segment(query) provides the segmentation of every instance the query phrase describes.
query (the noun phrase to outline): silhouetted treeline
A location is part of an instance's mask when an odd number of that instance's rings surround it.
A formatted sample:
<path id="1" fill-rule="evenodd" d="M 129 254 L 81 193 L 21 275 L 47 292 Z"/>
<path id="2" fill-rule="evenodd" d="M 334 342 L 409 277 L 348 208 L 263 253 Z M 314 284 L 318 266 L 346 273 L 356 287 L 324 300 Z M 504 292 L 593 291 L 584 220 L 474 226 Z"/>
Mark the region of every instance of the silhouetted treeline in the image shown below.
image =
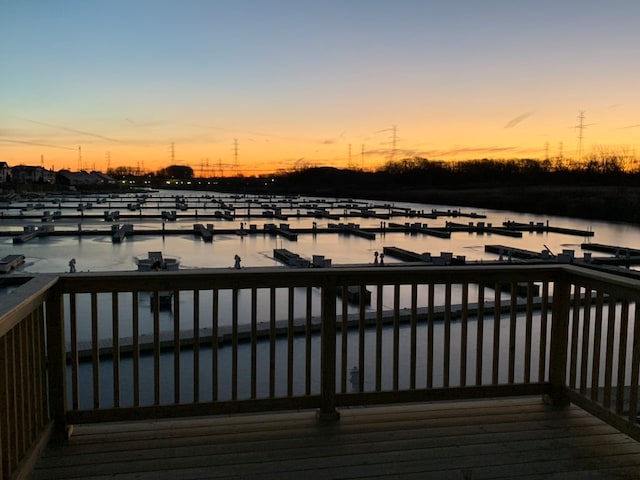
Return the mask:
<path id="1" fill-rule="evenodd" d="M 603 153 L 578 163 L 559 158 L 542 161 L 531 159 L 497 160 L 489 159 L 454 162 L 434 161 L 422 158 L 411 158 L 387 163 L 375 171 L 326 167 L 309 167 L 262 176 L 203 179 L 194 178 L 187 188 L 253 194 L 313 195 L 331 197 L 372 199 L 398 202 L 402 201 L 468 207 L 476 207 L 554 215 L 634 222 L 640 222 L 640 170 L 635 159 Z M 157 178 L 157 188 L 168 187 L 159 179 L 168 177 L 165 170 L 164 175 L 145 176 L 146 180 Z M 178 183 L 175 188 L 186 188 Z"/>
<path id="2" fill-rule="evenodd" d="M 273 194 L 299 194 L 351 198 L 362 198 L 484 208 L 596 219 L 640 222 L 640 172 L 630 169 L 614 158 L 580 163 L 523 159 L 511 160 L 498 160 L 484 159 L 475 161 L 453 162 L 430 161 L 421 157 L 387 163 L 375 172 L 327 167 L 307 168 L 281 173 L 267 177 L 226 179 L 220 181 L 217 189 L 244 193 Z"/>

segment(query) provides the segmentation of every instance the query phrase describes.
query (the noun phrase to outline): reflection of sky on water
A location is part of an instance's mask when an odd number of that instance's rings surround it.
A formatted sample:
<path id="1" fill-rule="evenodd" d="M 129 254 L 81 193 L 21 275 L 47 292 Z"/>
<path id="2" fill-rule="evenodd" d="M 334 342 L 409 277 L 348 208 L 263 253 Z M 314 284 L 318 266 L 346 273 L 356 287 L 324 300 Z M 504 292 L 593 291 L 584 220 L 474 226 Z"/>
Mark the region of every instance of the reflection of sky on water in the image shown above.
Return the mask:
<path id="1" fill-rule="evenodd" d="M 145 257 L 149 251 L 161 251 L 167 256 L 180 258 L 182 268 L 232 267 L 235 254 L 241 256 L 243 267 L 277 265 L 272 257 L 274 248 L 286 248 L 308 258 L 317 253 L 333 260 L 333 264 L 372 263 L 375 251 L 382 251 L 383 246 L 396 246 L 419 253 L 430 252 L 433 256 L 445 251 L 464 256 L 471 261 L 496 259 L 495 255 L 483 252 L 486 244 L 498 244 L 540 252 L 547 247 L 556 254 L 565 249 L 574 249 L 577 256 L 582 256 L 580 245 L 584 241 L 638 248 L 637 240 L 640 229 L 633 225 L 467 208 L 459 209 L 464 213 L 476 212 L 487 216 L 483 219 L 442 217 L 435 219 L 421 219 L 410 217 L 394 217 L 388 220 L 373 218 L 342 218 L 338 220 L 318 219 L 310 217 L 283 220 L 255 217 L 233 221 L 201 217 L 222 208 L 203 197 L 208 193 L 162 191 L 151 195 L 146 204 L 149 208 L 145 212 L 158 214 L 163 210 L 170 210 L 174 195 L 185 195 L 190 210 L 177 212 L 181 215 L 192 215 L 165 224 L 167 229 L 185 229 L 184 234 L 159 236 L 141 235 L 130 237 L 120 244 L 114 244 L 108 235 L 96 235 L 37 238 L 25 244 L 13 245 L 11 237 L 0 237 L 0 254 L 24 254 L 27 260 L 22 269 L 29 272 L 67 272 L 69 260 L 75 257 L 78 271 L 135 270 L 134 257 Z M 588 238 L 564 234 L 524 232 L 521 239 L 492 234 L 453 232 L 450 239 L 393 232 L 380 233 L 374 241 L 343 234 L 299 234 L 297 242 L 261 233 L 243 237 L 232 234 L 215 235 L 213 243 L 206 243 L 190 233 L 193 223 L 213 224 L 215 229 L 238 229 L 241 222 L 257 225 L 260 232 L 264 223 L 287 223 L 293 228 L 310 228 L 315 221 L 320 229 L 330 223 L 353 222 L 365 227 L 379 227 L 382 221 L 400 223 L 419 221 L 433 227 L 443 227 L 447 221 L 462 223 L 482 221 L 498 226 L 508 220 L 523 222 L 548 222 L 553 226 L 595 231 L 595 236 Z M 99 219 L 83 219 L 75 209 L 78 203 L 95 200 L 97 196 L 86 196 L 81 199 L 70 197 L 62 205 L 70 205 L 65 212 L 78 217 L 52 222 L 56 230 L 77 231 L 80 219 L 84 230 L 108 230 L 112 224 Z M 20 220 L 0 219 L 2 231 L 14 231 L 27 224 L 40 225 L 38 210 L 29 210 L 32 218 Z M 364 201 L 363 205 L 382 205 L 389 203 L 394 207 L 428 211 L 458 209 L 454 207 L 401 203 Z M 119 206 L 122 213 L 132 213 L 123 208 L 135 195 L 96 205 L 86 212 L 96 215 Z M 119 223 L 133 223 L 138 230 L 163 228 L 160 219 L 124 219 Z M 283 213 L 308 212 L 308 208 L 291 208 L 289 202 L 280 202 L 284 207 Z M 45 209 L 50 210 L 57 208 L 57 201 L 45 203 Z M 267 208 L 255 205 L 250 210 L 259 214 Z M 275 198 L 262 200 L 270 205 L 279 201 Z M 2 212 L 17 212 L 4 206 L 0 206 Z M 389 207 L 380 207 L 377 212 L 387 212 Z M 384 261 L 391 263 L 399 260 L 387 257 Z M 336 213 L 353 209 L 335 208 Z M 308 203 L 318 202 L 323 199 L 312 198 Z M 197 220 L 194 214 L 197 208 L 201 218 Z M 155 202 L 153 195 L 164 200 Z"/>
<path id="2" fill-rule="evenodd" d="M 233 267 L 234 255 L 240 255 L 244 268 L 280 265 L 273 258 L 273 248 L 285 248 L 308 258 L 315 254 L 330 258 L 334 264 L 373 264 L 374 252 L 381 252 L 384 246 L 396 246 L 419 253 L 428 252 L 435 256 L 445 251 L 464 256 L 470 261 L 493 260 L 497 256 L 483 252 L 486 244 L 498 244 L 540 252 L 547 247 L 556 254 L 567 248 L 575 251 L 577 256 L 582 256 L 581 243 L 588 242 L 635 247 L 640 229 L 633 225 L 467 208 L 460 209 L 466 213 L 474 212 L 488 216 L 482 219 L 441 217 L 434 219 L 396 217 L 386 220 L 371 218 L 343 218 L 336 220 L 309 218 L 292 218 L 281 220 L 255 217 L 230 221 L 201 217 L 218 209 L 203 204 L 199 193 L 182 192 L 195 197 L 200 217 L 190 216 L 165 224 L 167 229 L 182 228 L 185 232 L 177 235 L 136 235 L 114 245 L 109 235 L 55 236 L 35 239 L 25 244 L 13 245 L 11 237 L 0 237 L 0 255 L 23 254 L 27 260 L 21 270 L 29 272 L 66 272 L 70 258 L 75 258 L 78 271 L 98 271 L 135 270 L 135 257 L 146 257 L 149 251 L 161 251 L 165 256 L 179 258 L 182 268 Z M 482 221 L 498 226 L 508 220 L 519 222 L 549 222 L 551 226 L 594 231 L 596 236 L 590 238 L 561 234 L 524 232 L 521 239 L 497 235 L 453 232 L 450 239 L 393 232 L 379 233 L 374 240 L 340 234 L 299 234 L 297 242 L 261 233 L 242 237 L 232 234 L 218 234 L 210 244 L 190 233 L 193 223 L 212 223 L 217 230 L 239 228 L 241 222 L 258 225 L 259 232 L 264 223 L 287 223 L 293 228 L 310 228 L 315 221 L 320 229 L 330 223 L 353 222 L 365 227 L 379 227 L 381 221 L 400 223 L 419 221 L 433 227 L 443 227 L 447 221 L 462 223 Z M 179 308 L 181 336 L 193 328 L 194 309 L 192 292 L 180 292 L 179 300 L 168 310 L 160 311 L 160 331 L 172 332 L 175 311 Z M 87 219 L 75 213 L 74 218 L 53 222 L 56 230 L 77 231 L 80 219 L 83 230 L 109 230 L 112 224 L 99 219 Z M 112 333 L 111 296 L 98 294 L 99 338 L 108 340 Z M 119 327 L 122 338 L 132 335 L 132 296 L 127 292 L 119 294 Z M 78 295 L 78 334 L 80 341 L 90 341 L 91 331 L 89 300 L 87 295 Z M 141 292 L 138 307 L 141 334 L 151 334 L 153 326 L 150 293 Z M 231 291 L 220 291 L 219 318 L 221 327 L 231 324 Z M 212 292 L 204 289 L 200 294 L 201 328 L 210 327 Z M 17 231 L 27 224 L 42 225 L 35 213 L 33 218 L 13 219 L 0 218 L 0 230 Z M 240 397 L 246 397 L 248 385 L 247 345 L 240 345 Z M 193 353 L 188 349 L 181 354 L 184 399 L 188 400 L 191 382 L 189 357 Z M 250 290 L 239 291 L 239 324 L 250 322 Z M 163 397 L 173 391 L 170 356 L 163 355 Z M 276 291 L 276 315 L 279 320 L 287 317 L 288 288 Z M 158 219 L 125 220 L 119 223 L 135 223 L 135 229 L 162 229 L 162 222 Z M 294 316 L 301 319 L 305 313 L 304 289 L 295 289 Z M 357 363 L 356 332 L 349 332 L 348 368 Z M 389 328 L 384 328 L 383 365 L 391 364 Z M 226 368 L 220 368 L 220 390 L 223 397 L 228 395 L 230 379 Z M 383 294 L 383 310 L 393 310 L 393 287 L 385 287 Z M 429 211 L 433 208 L 448 210 L 454 207 L 395 203 L 395 206 Z M 366 363 L 370 365 L 375 354 L 372 349 L 374 329 L 367 332 Z M 411 295 L 409 287 L 402 287 L 400 297 L 400 309 L 409 308 Z M 424 325 L 418 325 L 418 358 L 424 358 Z M 404 348 L 400 360 L 401 384 L 406 383 L 408 366 Z M 266 343 L 259 342 L 260 369 L 268 364 Z M 313 316 L 319 315 L 320 290 L 312 289 Z M 425 308 L 427 299 L 426 287 L 419 287 L 417 308 Z M 130 382 L 130 358 L 122 361 L 123 383 Z M 440 344 L 436 341 L 435 373 L 442 372 Z M 277 342 L 277 365 L 284 365 L 284 342 Z M 101 375 L 102 394 L 109 398 L 109 374 Z M 202 373 L 202 397 L 208 397 L 209 373 Z M 269 323 L 269 309 L 258 309 L 258 322 Z M 230 348 L 220 350 L 220 366 L 228 365 Z M 461 303 L 460 287 L 453 286 L 452 304 Z M 266 304 L 269 294 L 268 290 L 259 290 L 258 304 Z M 486 319 L 485 342 L 491 338 L 492 319 Z M 373 369 L 365 372 L 365 389 L 371 388 Z M 142 371 L 150 371 L 151 357 L 142 356 Z M 458 353 L 453 351 L 451 370 L 454 375 L 458 368 Z M 82 363 L 80 378 L 90 375 L 90 364 Z M 295 391 L 302 389 L 302 373 L 296 372 Z M 167 205 L 157 204 L 149 213 L 174 209 Z M 402 326 L 400 343 L 406 346 L 408 329 Z M 368 312 L 376 305 L 377 290 L 371 287 L 372 299 Z M 507 321 L 501 324 L 501 342 L 507 338 Z M 313 362 L 317 362 L 317 336 L 313 336 Z M 262 372 L 258 376 L 262 383 L 258 388 L 264 392 L 267 375 Z M 477 287 L 470 286 L 470 301 L 477 297 Z M 459 323 L 454 321 L 451 331 L 454 337 L 458 335 Z M 93 208 L 93 213 L 99 214 L 107 208 L 102 204 Z M 301 355 L 300 338 L 296 338 L 296 356 Z M 442 304 L 443 292 L 436 291 L 436 303 Z M 349 305 L 349 314 L 358 312 L 358 305 Z M 123 384 L 123 400 L 132 393 Z M 494 290 L 486 289 L 485 298 L 490 301 Z M 205 349 L 201 360 L 205 366 L 209 361 Z M 277 388 L 281 394 L 284 382 L 278 379 Z M 519 342 L 523 331 L 520 318 L 518 330 Z M 152 388 L 141 385 L 142 392 L 146 395 Z M 111 369 L 109 362 L 102 362 L 101 369 Z M 386 257 L 385 263 L 399 263 L 396 259 Z M 390 378 L 388 372 L 382 375 L 386 386 Z M 438 324 L 435 331 L 439 337 L 442 326 Z M 418 378 L 424 378 L 424 371 L 418 371 Z M 143 381 L 152 381 L 150 376 L 144 376 Z M 252 212 L 262 211 L 260 207 L 252 208 Z M 317 386 L 315 367 L 313 383 Z M 475 322 L 469 326 L 472 335 Z M 90 395 L 82 400 L 91 402 Z M 175 192 L 161 192 L 169 196 Z M 381 205 L 385 202 L 369 202 Z"/>

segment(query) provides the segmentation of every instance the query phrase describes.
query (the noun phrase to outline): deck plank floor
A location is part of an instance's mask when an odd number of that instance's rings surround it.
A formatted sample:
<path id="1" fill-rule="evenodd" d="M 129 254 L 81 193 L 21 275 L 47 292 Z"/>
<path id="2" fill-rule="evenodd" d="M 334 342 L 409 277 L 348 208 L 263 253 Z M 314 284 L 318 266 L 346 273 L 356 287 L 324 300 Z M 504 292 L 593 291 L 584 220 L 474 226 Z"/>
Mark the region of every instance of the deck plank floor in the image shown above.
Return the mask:
<path id="1" fill-rule="evenodd" d="M 509 399 L 418 404 L 342 409 L 340 422 L 327 425 L 319 424 L 311 411 L 210 417 L 76 426 L 70 440 L 61 445 L 49 447 L 37 464 L 31 476 L 33 480 L 58 479 L 168 479 L 177 480 L 224 478 L 291 479 L 365 478 L 370 479 L 513 479 L 640 479 L 640 444 L 577 407 L 555 408 L 544 404 L 540 398 Z"/>

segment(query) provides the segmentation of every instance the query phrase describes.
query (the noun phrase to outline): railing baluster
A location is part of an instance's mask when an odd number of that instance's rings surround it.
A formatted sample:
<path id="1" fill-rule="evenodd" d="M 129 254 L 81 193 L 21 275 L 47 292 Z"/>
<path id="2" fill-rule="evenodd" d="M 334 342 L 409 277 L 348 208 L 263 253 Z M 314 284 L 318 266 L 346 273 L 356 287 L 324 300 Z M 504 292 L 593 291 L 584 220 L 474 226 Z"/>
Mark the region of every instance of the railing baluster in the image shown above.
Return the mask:
<path id="1" fill-rule="evenodd" d="M 359 321 L 358 336 L 359 340 L 358 355 L 358 391 L 360 392 L 364 391 L 365 363 L 365 333 L 366 293 L 366 285 L 360 285 L 359 292 Z"/>
<path id="2" fill-rule="evenodd" d="M 35 390 L 37 398 L 36 411 L 37 424 L 44 427 L 47 416 L 46 413 L 47 400 L 45 364 L 46 360 L 44 336 L 44 315 L 42 304 L 37 310 L 37 315 L 36 322 L 34 326 L 34 358 L 36 359 L 34 371 L 35 379 Z"/>
<path id="3" fill-rule="evenodd" d="M 347 393 L 347 387 L 348 357 L 348 286 L 344 284 L 341 288 L 342 291 L 341 296 L 341 326 L 340 330 L 341 342 L 341 363 L 340 374 L 341 384 L 340 389 L 341 393 Z"/>
<path id="4" fill-rule="evenodd" d="M 547 361 L 546 363 L 548 347 L 548 323 L 549 301 L 549 282 L 543 282 L 542 297 L 542 302 L 540 316 L 540 334 L 539 357 L 538 382 L 543 382 L 547 377 Z"/>
<path id="5" fill-rule="evenodd" d="M 569 385 L 572 388 L 576 388 L 577 384 L 577 375 L 578 341 L 580 322 L 581 298 L 581 287 L 577 285 L 574 285 L 572 312 L 571 343 Z"/>
<path id="6" fill-rule="evenodd" d="M 25 377 L 22 370 L 21 345 L 20 346 L 21 331 L 24 321 L 12 328 L 11 337 L 13 357 L 12 361 L 13 365 L 12 369 L 14 396 L 14 414 L 16 429 L 16 450 L 18 454 L 17 459 L 19 460 L 25 449 L 24 414 L 23 412 L 24 398 L 23 388 L 25 383 L 20 380 Z"/>
<path id="7" fill-rule="evenodd" d="M 120 337 L 119 330 L 119 301 L 118 292 L 111 292 L 112 304 L 112 340 L 113 386 L 113 404 L 116 408 L 120 406 L 120 346 L 119 341 Z"/>
<path id="8" fill-rule="evenodd" d="M 583 396 L 587 394 L 588 378 L 589 343 L 591 332 L 591 299 L 592 293 L 591 288 L 585 286 L 585 298 L 583 312 L 582 341 L 581 352 L 582 350 L 580 370 L 581 371 L 580 380 L 580 392 Z"/>
<path id="9" fill-rule="evenodd" d="M 633 346 L 631 364 L 631 372 L 629 402 L 629 409 L 628 418 L 629 422 L 636 423 L 638 414 L 638 393 L 640 370 L 640 309 L 637 300 L 634 304 L 634 321 L 633 342 Z"/>
<path id="10" fill-rule="evenodd" d="M 616 399 L 616 414 L 622 414 L 624 409 L 625 389 L 625 384 L 627 360 L 628 323 L 629 321 L 629 302 L 626 300 L 622 300 L 620 320 L 620 326 L 618 350 L 618 360 Z"/>
<path id="11" fill-rule="evenodd" d="M 484 316 L 485 286 L 482 284 L 478 284 L 477 314 L 476 348 L 476 371 L 475 382 L 477 386 L 482 385 L 483 369 L 484 362 L 483 361 L 484 339 Z"/>
<path id="12" fill-rule="evenodd" d="M 591 400 L 597 401 L 599 396 L 600 365 L 601 353 L 601 340 L 603 316 L 603 292 L 599 290 L 597 293 L 595 311 L 595 320 L 593 344 L 592 376 L 591 387 Z"/>
<path id="13" fill-rule="evenodd" d="M 258 289 L 254 287 L 251 290 L 251 398 L 253 399 L 257 397 L 258 359 Z"/>
<path id="14" fill-rule="evenodd" d="M 19 405 L 18 388 L 16 388 L 18 381 L 17 367 L 16 336 L 16 326 L 8 334 L 8 348 L 9 370 L 9 375 L 11 390 L 9 397 L 9 414 L 10 422 L 13 427 L 11 430 L 13 434 L 10 443 L 12 462 L 14 466 L 19 463 L 20 455 L 20 437 L 22 425 L 19 418 L 18 409 Z"/>
<path id="15" fill-rule="evenodd" d="M 69 307 L 70 329 L 70 350 L 71 370 L 72 408 L 76 411 L 79 407 L 79 381 L 78 377 L 79 371 L 79 356 L 78 347 L 77 324 L 77 318 L 76 293 L 69 293 Z"/>
<path id="16" fill-rule="evenodd" d="M 211 378 L 212 396 L 212 401 L 218 400 L 219 376 L 218 371 L 219 368 L 218 363 L 218 347 L 219 325 L 219 290 L 215 287 L 212 292 L 212 327 L 211 348 L 212 352 L 211 359 L 212 364 L 211 369 L 212 374 Z"/>
<path id="17" fill-rule="evenodd" d="M 288 318 L 287 341 L 287 396 L 293 396 L 294 370 L 294 287 L 290 286 L 288 290 Z"/>
<path id="18" fill-rule="evenodd" d="M 533 313 L 534 308 L 533 303 L 533 292 L 535 287 L 534 283 L 530 281 L 527 285 L 527 297 L 526 302 L 527 302 L 525 326 L 524 376 L 524 383 L 530 383 L 531 380 L 532 350 Z"/>
<path id="19" fill-rule="evenodd" d="M 136 407 L 140 405 L 140 349 L 139 326 L 139 292 L 135 290 L 132 294 L 132 332 L 133 340 L 132 351 L 133 359 L 132 357 L 133 379 L 133 403 Z"/>
<path id="20" fill-rule="evenodd" d="M 306 318 L 305 341 L 305 395 L 311 395 L 311 384 L 312 366 L 311 362 L 312 358 L 312 287 L 306 287 Z"/>
<path id="21" fill-rule="evenodd" d="M 275 395 L 276 359 L 276 291 L 275 287 L 270 287 L 270 334 L 269 363 L 269 397 L 273 398 Z"/>
<path id="22" fill-rule="evenodd" d="M 615 333 L 615 325 L 616 315 L 617 299 L 610 295 L 608 299 L 608 312 L 607 325 L 606 344 L 605 355 L 604 388 L 603 404 L 606 409 L 611 408 L 612 392 L 613 368 Z"/>
<path id="23" fill-rule="evenodd" d="M 462 284 L 461 300 L 462 304 L 461 321 L 460 353 L 460 361 L 459 386 L 466 386 L 467 382 L 467 367 L 468 345 L 468 314 L 469 292 L 469 286 L 466 282 Z"/>
<path id="24" fill-rule="evenodd" d="M 198 403 L 200 399 L 200 318 L 200 290 L 196 289 L 193 292 L 193 399 L 194 403 Z"/>
<path id="25" fill-rule="evenodd" d="M 399 352 L 400 348 L 399 341 L 399 320 L 400 298 L 400 285 L 395 283 L 394 288 L 393 311 L 393 374 L 392 372 L 393 380 L 393 389 L 396 390 L 399 388 Z"/>
<path id="26" fill-rule="evenodd" d="M 177 288 L 173 293 L 173 342 L 174 352 L 173 367 L 174 373 L 173 377 L 174 391 L 174 403 L 180 403 L 180 386 L 181 382 L 180 377 L 180 354 L 181 350 L 180 339 L 180 292 Z"/>
<path id="27" fill-rule="evenodd" d="M 20 447 L 20 440 L 21 422 L 19 421 L 18 408 L 19 399 L 18 398 L 18 390 L 16 387 L 18 380 L 18 376 L 16 370 L 17 357 L 15 343 L 15 327 L 7 333 L 8 341 L 7 346 L 9 370 L 8 373 L 10 388 L 8 406 L 9 404 L 9 421 L 11 426 L 10 430 L 11 436 L 9 441 L 10 449 L 10 454 L 13 466 L 18 464 L 20 456 L 19 445 Z"/>
<path id="28" fill-rule="evenodd" d="M 428 321 L 427 330 L 427 351 L 426 380 L 427 388 L 433 388 L 434 376 L 434 331 L 435 315 L 434 284 L 429 282 L 428 287 L 428 292 L 427 323 Z"/>
<path id="29" fill-rule="evenodd" d="M 450 373 L 451 351 L 451 302 L 452 304 L 451 295 L 451 285 L 448 281 L 445 285 L 445 294 L 444 317 L 444 334 L 443 357 L 443 387 L 446 388 L 450 386 Z"/>
<path id="30" fill-rule="evenodd" d="M 257 288 L 253 287 L 251 290 L 251 359 L 251 398 L 254 399 L 257 397 L 257 326 Z"/>
<path id="31" fill-rule="evenodd" d="M 376 356 L 375 389 L 377 393 L 382 390 L 382 356 L 383 334 L 383 323 L 382 319 L 383 311 L 382 313 L 383 305 L 383 285 L 379 284 L 376 287 Z"/>
<path id="32" fill-rule="evenodd" d="M 160 292 L 156 290 L 152 295 L 153 325 L 153 348 L 154 380 L 154 405 L 160 405 L 160 318 L 159 320 L 160 312 Z"/>
<path id="33" fill-rule="evenodd" d="M 411 283 L 411 302 L 410 309 L 411 313 L 410 322 L 410 389 L 416 389 L 417 351 L 417 283 Z"/>
<path id="34" fill-rule="evenodd" d="M 235 401 L 238 397 L 238 299 L 239 291 L 237 288 L 233 288 L 232 293 L 232 348 L 231 375 L 231 379 L 232 383 L 231 388 L 231 399 Z"/>
<path id="35" fill-rule="evenodd" d="M 499 371 L 500 349 L 500 338 L 501 316 L 501 287 L 499 283 L 494 284 L 494 319 L 493 342 L 492 351 L 493 355 L 492 372 L 492 384 L 497 385 L 499 381 Z"/>
<path id="36" fill-rule="evenodd" d="M 0 478 L 5 479 L 10 478 L 11 470 L 11 462 L 10 447 L 11 443 L 10 426 L 10 415 L 8 398 L 10 390 L 8 353 L 7 349 L 8 335 L 4 335 L 0 337 Z"/>
<path id="37" fill-rule="evenodd" d="M 97 293 L 93 291 L 90 296 L 90 301 L 92 337 L 92 367 L 93 389 L 93 408 L 97 410 L 100 406 L 100 349 L 98 327 L 98 306 Z"/>
<path id="38" fill-rule="evenodd" d="M 26 382 L 25 401 L 26 406 L 25 410 L 25 419 L 27 423 L 27 444 L 30 445 L 31 441 L 35 438 L 36 432 L 36 423 L 34 403 L 36 399 L 34 389 L 34 367 L 33 363 L 34 357 L 32 348 L 34 339 L 32 327 L 37 313 L 34 310 L 24 322 L 24 330 L 23 347 L 25 362 L 24 369 L 27 375 L 25 376 L 30 380 Z"/>
<path id="39" fill-rule="evenodd" d="M 509 337 L 508 356 L 508 383 L 512 384 L 515 383 L 515 367 L 516 345 L 516 337 L 517 329 L 516 331 L 517 311 L 517 289 L 518 287 L 517 282 L 511 282 L 510 285 L 511 290 L 510 303 Z"/>

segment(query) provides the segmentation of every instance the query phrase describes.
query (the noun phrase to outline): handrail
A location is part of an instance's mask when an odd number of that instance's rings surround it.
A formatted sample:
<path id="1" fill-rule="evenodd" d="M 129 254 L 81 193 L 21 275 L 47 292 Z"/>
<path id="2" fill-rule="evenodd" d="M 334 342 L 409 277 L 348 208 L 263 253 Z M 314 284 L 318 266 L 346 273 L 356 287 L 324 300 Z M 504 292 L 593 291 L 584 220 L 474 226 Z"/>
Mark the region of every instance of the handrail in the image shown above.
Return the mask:
<path id="1" fill-rule="evenodd" d="M 640 281 L 569 264 L 511 265 L 419 266 L 360 266 L 319 269 L 260 268 L 183 270 L 172 272 L 116 272 L 39 275 L 0 301 L 0 455 L 1 479 L 8 478 L 29 457 L 31 448 L 46 437 L 46 426 L 51 418 L 61 431 L 67 423 L 314 407 L 322 420 L 337 419 L 339 407 L 377 403 L 476 398 L 491 396 L 547 394 L 557 405 L 572 401 L 630 435 L 640 439 L 636 418 L 640 369 Z"/>

